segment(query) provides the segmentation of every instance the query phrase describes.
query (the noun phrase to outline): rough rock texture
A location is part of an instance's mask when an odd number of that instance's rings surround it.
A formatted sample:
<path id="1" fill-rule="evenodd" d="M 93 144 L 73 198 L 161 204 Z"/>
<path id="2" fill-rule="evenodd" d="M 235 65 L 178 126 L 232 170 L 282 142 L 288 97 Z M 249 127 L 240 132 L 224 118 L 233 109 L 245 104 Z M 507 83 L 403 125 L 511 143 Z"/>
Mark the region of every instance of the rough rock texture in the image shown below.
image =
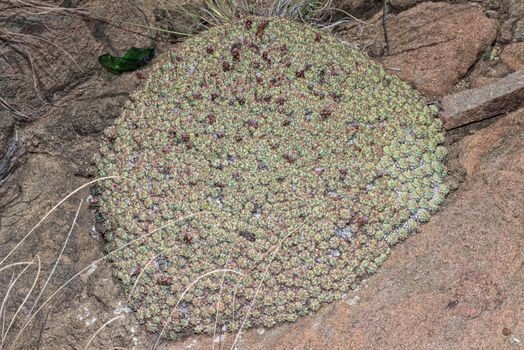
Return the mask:
<path id="1" fill-rule="evenodd" d="M 390 0 L 389 2 L 388 0 L 388 5 L 392 7 L 394 9 L 399 11 L 401 10 L 405 10 L 418 4 L 419 3 L 426 1 L 427 0 Z"/>
<path id="2" fill-rule="evenodd" d="M 500 33 L 501 40 L 506 42 L 513 41 L 524 41 L 524 2 L 520 0 L 501 0 L 501 5 L 505 11 L 506 17 L 505 21 L 502 23 Z"/>
<path id="3" fill-rule="evenodd" d="M 318 313 L 295 324 L 272 329 L 248 332 L 243 338 L 240 349 L 413 349 L 520 349 L 524 339 L 524 290 L 521 286 L 524 281 L 524 206 L 521 200 L 524 194 L 524 108 L 479 129 L 469 127 L 449 136 L 453 142 L 449 161 L 455 163 L 455 169 L 464 168 L 466 173 L 459 190 L 450 197 L 439 215 L 428 224 L 421 228 L 421 232 L 396 249 L 380 271 L 355 291 L 350 292 L 344 301 L 321 309 Z M 168 349 L 182 349 L 190 344 L 192 350 L 209 349 L 212 339 L 195 338 Z M 232 340 L 226 338 L 225 349 Z"/>
<path id="4" fill-rule="evenodd" d="M 391 21 L 390 48 L 390 55 L 384 59 L 383 64 L 387 67 L 401 68 L 399 76 L 403 79 L 413 82 L 419 90 L 431 96 L 440 96 L 451 91 L 452 86 L 466 73 L 476 60 L 479 54 L 496 38 L 496 23 L 483 15 L 481 9 L 467 5 L 450 5 L 442 3 L 424 3 L 402 13 Z M 436 22 L 433 18 L 440 18 Z"/>
<path id="5" fill-rule="evenodd" d="M 334 0 L 332 6 L 335 8 L 345 11 L 358 18 L 366 18 L 375 11 L 381 7 L 382 0 Z"/>
<path id="6" fill-rule="evenodd" d="M 453 93 L 462 91 L 468 88 L 478 88 L 495 83 L 500 79 L 514 72 L 514 71 L 499 58 L 496 60 L 482 59 L 477 62 L 466 77 L 454 86 Z"/>
<path id="7" fill-rule="evenodd" d="M 472 5 L 452 5 L 445 3 L 426 2 L 416 6 L 395 16 L 389 17 L 388 28 L 390 47 L 390 55 L 383 58 L 383 65 L 388 68 L 401 69 L 397 74 L 403 79 L 411 82 L 421 91 L 432 97 L 441 96 L 451 91 L 454 84 L 464 76 L 487 46 L 495 40 L 497 26 L 495 20 L 487 18 L 479 7 Z M 373 56 L 383 55 L 383 33 L 381 19 L 377 19 L 371 28 L 364 29 L 364 34 L 359 37 L 357 25 L 343 35 L 351 41 L 356 40 Z"/>
<path id="8" fill-rule="evenodd" d="M 464 91 L 444 97 L 442 100 L 443 111 L 441 116 L 445 122 L 446 129 L 450 129 L 473 122 L 518 109 L 524 105 L 524 69 L 511 74 L 495 83 L 478 88 Z"/>
<path id="9" fill-rule="evenodd" d="M 18 136 L 15 130 L 15 124 L 13 118 L 8 111 L 0 110 L 0 185 L 2 184 L 12 171 L 15 163 L 13 158 L 17 152 L 18 146 Z"/>
<path id="10" fill-rule="evenodd" d="M 502 52 L 501 56 L 501 60 L 509 67 L 513 70 L 517 70 L 524 69 L 524 42 L 518 42 L 516 43 L 512 43 L 506 46 Z"/>

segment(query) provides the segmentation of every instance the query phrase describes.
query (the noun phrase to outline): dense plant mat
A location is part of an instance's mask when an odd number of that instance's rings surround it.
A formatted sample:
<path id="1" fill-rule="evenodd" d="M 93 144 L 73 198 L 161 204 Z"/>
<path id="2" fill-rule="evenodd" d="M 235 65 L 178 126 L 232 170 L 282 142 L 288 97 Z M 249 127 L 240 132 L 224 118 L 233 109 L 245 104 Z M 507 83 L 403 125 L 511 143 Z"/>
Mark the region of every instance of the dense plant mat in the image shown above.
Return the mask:
<path id="1" fill-rule="evenodd" d="M 426 222 L 442 201 L 448 190 L 443 183 L 446 171 L 442 163 L 445 153 L 440 123 L 416 91 L 346 43 L 306 25 L 279 18 L 244 18 L 236 24 L 217 27 L 185 41 L 154 67 L 142 89 L 136 91 L 115 124 L 107 131 L 99 162 L 99 175 L 118 175 L 122 177 L 102 186 L 99 212 L 110 251 L 141 237 L 145 238 L 113 255 L 115 274 L 122 282 L 138 319 L 152 332 L 159 332 L 166 325 L 164 335 L 173 338 L 196 332 L 213 333 L 215 327 L 237 331 L 248 314 L 244 327 L 263 326 L 268 327 L 309 314 L 323 304 L 340 298 L 364 276 L 374 272 L 388 256 L 391 246 L 415 232 L 419 222 Z M 168 227 L 150 234 L 167 223 Z"/>

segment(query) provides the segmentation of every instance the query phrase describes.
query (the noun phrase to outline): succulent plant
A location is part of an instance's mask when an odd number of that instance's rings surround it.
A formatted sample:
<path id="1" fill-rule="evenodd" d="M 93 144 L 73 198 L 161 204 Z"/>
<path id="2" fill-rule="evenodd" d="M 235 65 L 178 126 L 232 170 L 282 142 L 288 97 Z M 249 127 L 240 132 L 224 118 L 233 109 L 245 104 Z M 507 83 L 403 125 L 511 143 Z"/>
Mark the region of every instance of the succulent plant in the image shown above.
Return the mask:
<path id="1" fill-rule="evenodd" d="M 98 163 L 100 175 L 119 175 L 123 177 L 100 187 L 99 218 L 103 218 L 105 235 L 110 251 L 144 235 L 144 239 L 113 255 L 115 275 L 121 280 L 139 320 L 152 332 L 158 332 L 166 325 L 165 337 L 175 338 L 195 332 L 214 333 L 215 323 L 237 331 L 248 314 L 247 327 L 272 326 L 314 312 L 324 303 L 339 299 L 366 274 L 373 273 L 389 254 L 392 245 L 414 233 L 418 222 L 426 222 L 446 195 L 445 176 L 442 125 L 417 92 L 346 43 L 306 25 L 279 18 L 244 18 L 238 23 L 216 27 L 184 42 L 153 67 L 144 86 L 135 92 L 114 125 L 107 130 Z M 210 274 L 192 285 L 201 275 L 219 269 L 236 270 L 243 275 L 224 272 Z M 173 222 L 170 226 L 149 235 L 152 230 Z M 196 211 L 204 214 L 185 218 Z"/>

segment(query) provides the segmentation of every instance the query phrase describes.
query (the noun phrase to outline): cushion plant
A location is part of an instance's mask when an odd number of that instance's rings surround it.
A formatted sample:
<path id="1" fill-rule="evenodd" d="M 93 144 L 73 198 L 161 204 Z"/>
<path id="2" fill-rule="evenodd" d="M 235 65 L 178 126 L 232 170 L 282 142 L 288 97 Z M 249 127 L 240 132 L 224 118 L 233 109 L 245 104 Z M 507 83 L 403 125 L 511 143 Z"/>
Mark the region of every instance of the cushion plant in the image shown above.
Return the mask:
<path id="1" fill-rule="evenodd" d="M 99 175 L 120 175 L 115 181 L 102 186 L 99 212 L 110 251 L 144 235 L 144 239 L 112 255 L 115 274 L 122 282 L 137 317 L 151 332 L 159 332 L 165 325 L 165 335 L 174 338 L 196 332 L 212 333 L 217 326 L 237 331 L 246 319 L 244 327 L 270 326 L 306 315 L 328 302 L 339 299 L 363 277 L 374 272 L 388 256 L 391 246 L 408 236 L 435 211 L 446 195 L 443 138 L 441 124 L 416 91 L 348 44 L 306 25 L 280 18 L 249 17 L 236 23 L 215 27 L 184 42 L 153 67 L 143 87 L 136 91 L 113 126 L 106 132 L 99 162 Z M 168 223 L 166 228 L 150 233 Z"/>

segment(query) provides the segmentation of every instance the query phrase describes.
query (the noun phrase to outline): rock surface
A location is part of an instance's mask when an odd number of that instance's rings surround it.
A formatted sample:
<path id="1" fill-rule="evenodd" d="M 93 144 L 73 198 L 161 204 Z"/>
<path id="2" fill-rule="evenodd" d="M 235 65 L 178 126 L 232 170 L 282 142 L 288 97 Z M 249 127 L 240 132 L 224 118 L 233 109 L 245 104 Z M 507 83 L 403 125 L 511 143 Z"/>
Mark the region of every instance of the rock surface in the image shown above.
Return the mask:
<path id="1" fill-rule="evenodd" d="M 464 91 L 444 97 L 442 100 L 443 111 L 441 116 L 445 122 L 445 129 L 451 129 L 500 114 L 516 110 L 524 105 L 524 69 L 511 74 L 495 83 L 478 88 Z"/>
<path id="2" fill-rule="evenodd" d="M 500 2 L 502 6 L 505 11 L 506 16 L 506 20 L 502 23 L 501 28 L 502 37 L 503 41 L 524 41 L 524 2 L 520 0 L 501 0 Z"/>
<path id="3" fill-rule="evenodd" d="M 479 8 L 467 5 L 450 5 L 442 3 L 423 3 L 401 14 L 391 21 L 391 30 L 390 55 L 385 57 L 383 64 L 387 67 L 393 67 L 400 68 L 399 77 L 405 80 L 411 81 L 423 92 L 431 96 L 440 96 L 451 91 L 452 87 L 468 70 L 475 62 L 479 54 L 496 38 L 496 22 L 485 17 Z M 440 18 L 436 22 L 433 18 Z"/>
<path id="4" fill-rule="evenodd" d="M 395 16 L 390 16 L 388 23 L 390 54 L 384 57 L 382 61 L 385 67 L 396 69 L 391 72 L 403 79 L 411 82 L 421 91 L 431 97 L 437 97 L 451 92 L 454 85 L 465 75 L 481 53 L 495 40 L 497 31 L 496 21 L 486 17 L 478 6 L 470 5 L 453 5 L 445 3 L 424 2 Z M 381 20 L 379 16 L 371 28 L 363 29 L 364 33 L 358 38 L 358 28 L 354 27 L 342 36 L 351 41 L 361 42 L 372 56 L 377 56 L 383 54 L 383 33 Z"/>
<path id="5" fill-rule="evenodd" d="M 504 62 L 507 66 L 513 70 L 517 70 L 524 69 L 524 42 L 519 42 L 515 43 L 512 43 L 506 46 L 502 52 L 501 57 L 502 62 Z"/>

